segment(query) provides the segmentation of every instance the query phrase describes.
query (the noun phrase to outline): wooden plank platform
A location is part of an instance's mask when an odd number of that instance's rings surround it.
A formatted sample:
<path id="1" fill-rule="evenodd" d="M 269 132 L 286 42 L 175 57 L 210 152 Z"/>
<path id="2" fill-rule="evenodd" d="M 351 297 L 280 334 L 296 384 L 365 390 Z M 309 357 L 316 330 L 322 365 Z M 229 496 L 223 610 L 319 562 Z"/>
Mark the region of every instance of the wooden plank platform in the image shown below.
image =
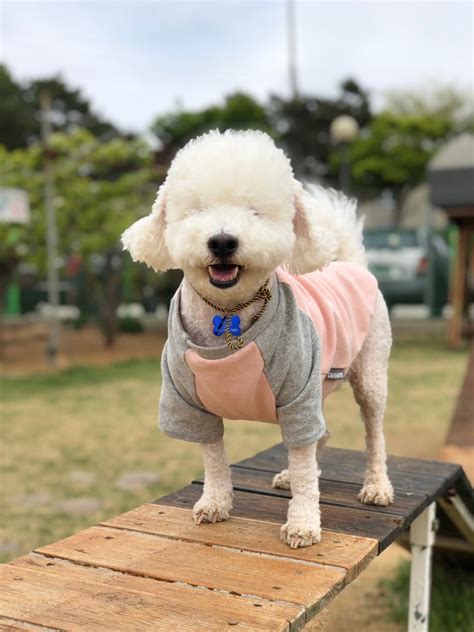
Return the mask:
<path id="1" fill-rule="evenodd" d="M 395 490 L 395 503 L 388 508 L 368 507 L 357 502 L 357 493 L 362 480 L 366 457 L 361 453 L 327 448 L 322 458 L 321 497 L 323 536 L 321 543 L 308 548 L 294 550 L 279 541 L 279 528 L 286 517 L 289 491 L 271 489 L 272 475 L 286 466 L 286 450 L 280 445 L 233 465 L 235 500 L 231 521 L 212 525 L 193 525 L 192 506 L 202 492 L 202 482 L 196 481 L 181 490 L 55 543 L 43 547 L 2 567 L 0 573 L 0 630 L 48 629 L 70 630 L 223 630 L 233 626 L 247 630 L 298 630 L 324 607 L 409 525 L 432 500 L 451 490 L 472 502 L 472 491 L 460 467 L 446 463 L 390 457 L 389 468 Z"/>

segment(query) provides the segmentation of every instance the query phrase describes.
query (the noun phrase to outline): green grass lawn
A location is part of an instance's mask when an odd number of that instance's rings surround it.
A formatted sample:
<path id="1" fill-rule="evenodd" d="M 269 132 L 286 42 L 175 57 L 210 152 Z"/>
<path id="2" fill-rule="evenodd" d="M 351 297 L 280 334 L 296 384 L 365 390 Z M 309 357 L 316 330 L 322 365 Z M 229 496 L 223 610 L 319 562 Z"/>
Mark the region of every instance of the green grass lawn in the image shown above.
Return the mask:
<path id="1" fill-rule="evenodd" d="M 156 427 L 160 377 L 158 360 L 138 360 L 105 367 L 82 367 L 56 374 L 3 379 L 1 390 L 2 481 L 0 550 L 4 561 L 183 486 L 202 472 L 199 446 L 170 439 L 161 434 Z M 406 340 L 394 348 L 390 372 L 390 392 L 386 423 L 388 449 L 393 453 L 424 457 L 435 456 L 443 442 L 458 389 L 464 372 L 466 353 L 449 351 L 443 339 L 430 340 Z M 330 446 L 363 448 L 363 429 L 348 386 L 327 400 L 326 416 L 332 435 Z M 253 422 L 226 422 L 226 443 L 231 461 L 246 457 L 279 441 L 279 427 Z M 122 476 L 143 472 L 145 481 L 134 489 L 123 489 L 120 481 Z M 146 477 L 155 474 L 156 480 L 147 483 Z"/>
<path id="2" fill-rule="evenodd" d="M 430 632 L 472 632 L 474 628 L 474 587 L 472 574 L 456 567 L 437 563 L 433 567 L 430 620 Z M 383 581 L 381 585 L 384 590 L 384 599 L 387 605 L 392 620 L 402 625 L 406 625 L 408 610 L 410 564 L 404 561 L 399 567 L 394 577 Z"/>

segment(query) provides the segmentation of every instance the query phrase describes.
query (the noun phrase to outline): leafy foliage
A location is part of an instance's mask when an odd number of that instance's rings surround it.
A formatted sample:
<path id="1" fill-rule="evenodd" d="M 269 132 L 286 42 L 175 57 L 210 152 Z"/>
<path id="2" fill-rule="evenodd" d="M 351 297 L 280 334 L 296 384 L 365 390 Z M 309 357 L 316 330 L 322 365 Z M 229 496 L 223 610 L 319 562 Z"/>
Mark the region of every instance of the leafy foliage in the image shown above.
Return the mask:
<path id="1" fill-rule="evenodd" d="M 448 88 L 439 88 L 434 91 L 403 91 L 390 93 L 385 109 L 375 116 L 352 144 L 350 150 L 350 158 L 353 186 L 357 193 L 372 196 L 377 195 L 384 189 L 391 189 L 399 207 L 406 192 L 425 179 L 427 164 L 437 149 L 452 137 L 465 131 L 474 131 L 474 117 L 472 107 L 472 97 Z M 340 156 L 337 152 L 333 152 L 330 159 L 335 168 L 339 166 Z"/>
<path id="2" fill-rule="evenodd" d="M 416 185 L 424 179 L 426 166 L 436 149 L 448 139 L 454 132 L 452 121 L 445 117 L 434 117 L 418 114 L 396 114 L 389 112 L 381 112 L 369 125 L 366 131 L 353 142 L 350 152 L 350 159 L 352 166 L 352 174 L 356 187 L 375 194 L 386 188 L 392 188 L 397 194 L 405 187 Z"/>
<path id="3" fill-rule="evenodd" d="M 329 136 L 329 126 L 333 119 L 340 114 L 350 114 L 355 117 L 360 126 L 364 126 L 371 120 L 371 115 L 368 94 L 354 81 L 349 79 L 341 84 L 340 93 L 335 99 L 312 97 L 301 97 L 295 100 L 287 100 L 274 95 L 267 104 L 262 104 L 249 95 L 239 92 L 226 97 L 222 105 L 211 106 L 198 111 L 179 110 L 159 117 L 153 122 L 151 129 L 159 143 L 158 160 L 164 164 L 169 163 L 179 149 L 190 139 L 212 129 L 260 129 L 272 135 L 278 144 L 284 147 L 291 157 L 296 172 L 302 177 L 325 178 L 334 182 L 337 170 L 328 165 L 328 160 L 331 150 L 331 140 Z"/>
<path id="4" fill-rule="evenodd" d="M 323 179 L 334 186 L 337 176 L 337 164 L 332 164 L 329 160 L 333 147 L 329 132 L 330 124 L 338 115 L 347 114 L 355 118 L 362 129 L 371 121 L 372 117 L 368 93 L 353 80 L 349 79 L 340 84 L 340 94 L 334 99 L 315 97 L 304 97 L 288 101 L 279 97 L 273 97 L 270 106 L 277 139 L 286 149 L 291 157 L 296 173 L 301 177 Z"/>
<path id="5" fill-rule="evenodd" d="M 150 151 L 142 141 L 116 138 L 104 144 L 86 130 L 81 129 L 69 134 L 54 134 L 51 138 L 51 148 L 54 154 L 55 199 L 61 258 L 76 253 L 86 256 L 108 250 L 117 246 L 120 233 L 139 215 L 148 212 L 155 192 Z M 32 211 L 30 224 L 22 228 L 22 237 L 28 249 L 27 258 L 41 268 L 45 269 L 45 240 L 46 222 L 43 195 L 44 186 L 43 165 L 43 153 L 39 144 L 9 152 L 0 147 L 0 160 L 2 164 L 1 186 L 18 187 L 28 192 Z"/>
<path id="6" fill-rule="evenodd" d="M 415 91 L 402 90 L 388 93 L 385 109 L 395 114 L 402 115 L 429 116 L 435 118 L 442 118 L 450 121 L 458 133 L 465 131 L 474 132 L 474 96 L 470 93 L 448 87 L 439 87 Z"/>
<path id="7" fill-rule="evenodd" d="M 16 82 L 5 66 L 0 64 L 0 143 L 10 149 L 23 148 L 39 140 L 40 136 L 40 93 L 45 90 L 50 94 L 53 126 L 56 131 L 70 132 L 80 128 L 88 129 L 92 134 L 105 139 L 109 139 L 119 134 L 118 130 L 110 123 L 94 112 L 89 101 L 79 90 L 69 87 L 60 76 L 30 81 L 23 84 Z"/>
<path id="8" fill-rule="evenodd" d="M 18 147 L 26 146 L 30 137 L 33 135 L 33 131 L 37 123 L 30 105 L 25 99 L 24 92 L 20 85 L 15 82 L 5 66 L 0 63 L 0 143 L 11 149 Z"/>
<path id="9" fill-rule="evenodd" d="M 158 141 L 160 146 L 159 156 L 160 162 L 169 162 L 178 150 L 192 138 L 213 129 L 223 131 L 227 129 L 258 129 L 273 133 L 266 108 L 251 96 L 241 92 L 237 92 L 226 97 L 222 105 L 211 106 L 197 111 L 179 110 L 157 117 L 150 127 Z"/>
<path id="10" fill-rule="evenodd" d="M 51 136 L 50 148 L 54 163 L 55 196 L 60 260 L 64 261 L 77 254 L 85 261 L 88 285 L 99 307 L 107 343 L 112 345 L 118 325 L 115 313 L 120 296 L 122 259 L 119 236 L 138 216 L 148 213 L 156 190 L 151 151 L 142 141 L 116 138 L 104 143 L 88 131 L 81 129 L 68 134 L 57 133 Z M 27 191 L 30 201 L 31 219 L 27 226 L 2 228 L 10 235 L 12 231 L 18 232 L 17 241 L 21 242 L 25 261 L 35 264 L 43 275 L 46 270 L 46 217 L 44 205 L 44 155 L 40 145 L 33 145 L 25 149 L 19 149 L 9 152 L 0 146 L 0 160 L 2 167 L 0 186 L 17 187 Z"/>

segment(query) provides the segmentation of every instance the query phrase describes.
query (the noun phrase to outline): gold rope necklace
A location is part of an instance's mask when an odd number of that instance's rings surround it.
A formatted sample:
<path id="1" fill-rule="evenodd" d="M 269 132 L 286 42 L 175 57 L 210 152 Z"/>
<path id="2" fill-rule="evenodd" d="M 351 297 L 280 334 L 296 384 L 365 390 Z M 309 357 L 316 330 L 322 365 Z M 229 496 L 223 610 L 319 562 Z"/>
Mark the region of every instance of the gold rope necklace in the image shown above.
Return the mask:
<path id="1" fill-rule="evenodd" d="M 231 308 L 224 308 L 213 303 L 193 288 L 197 295 L 209 306 L 224 316 L 215 315 L 212 320 L 214 335 L 218 336 L 225 335 L 227 345 L 230 351 L 234 351 L 241 348 L 244 344 L 241 337 L 240 318 L 236 313 L 257 302 L 263 299 L 263 304 L 258 313 L 253 316 L 251 320 L 252 324 L 256 322 L 264 313 L 268 304 L 272 297 L 272 293 L 268 287 L 269 280 L 268 278 L 264 284 L 250 300 L 239 303 Z"/>

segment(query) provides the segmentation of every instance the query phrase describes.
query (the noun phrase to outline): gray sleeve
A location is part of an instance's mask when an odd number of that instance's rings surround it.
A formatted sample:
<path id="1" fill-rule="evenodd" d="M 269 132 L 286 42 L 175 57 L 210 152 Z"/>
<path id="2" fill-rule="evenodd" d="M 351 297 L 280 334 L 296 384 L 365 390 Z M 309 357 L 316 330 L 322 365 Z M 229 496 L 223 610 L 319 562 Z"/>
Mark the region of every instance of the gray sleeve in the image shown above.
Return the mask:
<path id="1" fill-rule="evenodd" d="M 220 440 L 224 433 L 223 419 L 200 408 L 183 396 L 176 387 L 169 370 L 166 346 L 163 351 L 161 365 L 162 381 L 159 411 L 159 427 L 166 435 L 183 440 L 200 443 L 211 443 Z"/>
<path id="2" fill-rule="evenodd" d="M 277 414 L 284 443 L 288 447 L 300 447 L 318 441 L 326 432 L 326 426 L 322 411 L 321 355 L 321 351 L 319 338 L 313 330 L 308 337 L 305 349 L 295 350 L 289 369 L 277 400 Z"/>

